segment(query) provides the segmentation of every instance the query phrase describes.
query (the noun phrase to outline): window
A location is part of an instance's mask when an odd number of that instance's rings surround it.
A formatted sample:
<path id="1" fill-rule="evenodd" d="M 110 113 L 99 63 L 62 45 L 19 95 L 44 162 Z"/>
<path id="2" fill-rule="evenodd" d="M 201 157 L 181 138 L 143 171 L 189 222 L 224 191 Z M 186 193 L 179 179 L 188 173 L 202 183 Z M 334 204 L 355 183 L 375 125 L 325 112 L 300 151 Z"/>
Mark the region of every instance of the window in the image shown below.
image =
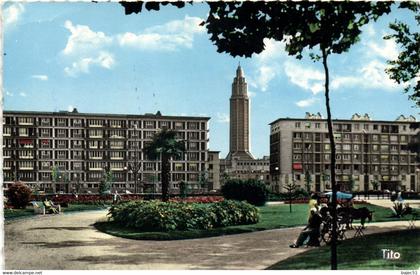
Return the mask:
<path id="1" fill-rule="evenodd" d="M 103 159 L 103 152 L 99 151 L 90 151 L 89 154 L 89 159 Z"/>
<path id="2" fill-rule="evenodd" d="M 83 125 L 82 119 L 74 119 L 72 120 L 73 122 L 73 126 L 76 127 L 82 127 Z"/>
<path id="3" fill-rule="evenodd" d="M 330 160 L 330 154 L 325 154 L 324 156 L 324 160 Z"/>
<path id="4" fill-rule="evenodd" d="M 188 160 L 192 160 L 195 161 L 199 160 L 199 153 L 197 152 L 188 152 Z"/>
<path id="5" fill-rule="evenodd" d="M 76 141 L 72 141 L 72 148 L 79 149 L 83 148 L 83 141 L 79 140 L 74 140 Z"/>
<path id="6" fill-rule="evenodd" d="M 298 138 L 298 139 L 302 138 L 302 133 L 298 132 L 294 132 L 293 134 L 293 138 Z"/>
<path id="7" fill-rule="evenodd" d="M 327 151 L 331 150 L 330 149 L 330 144 L 325 144 L 324 146 L 324 150 Z"/>
<path id="8" fill-rule="evenodd" d="M 33 125 L 34 119 L 29 117 L 21 117 L 19 118 L 18 119 L 18 124 L 21 125 Z"/>
<path id="9" fill-rule="evenodd" d="M 104 121 L 102 120 L 93 119 L 89 119 L 88 122 L 89 127 L 103 127 Z"/>
<path id="10" fill-rule="evenodd" d="M 199 133 L 197 132 L 189 132 L 188 135 L 188 139 L 199 139 Z"/>
<path id="11" fill-rule="evenodd" d="M 150 129 L 154 129 L 155 127 L 155 122 L 153 121 L 145 121 L 144 124 L 145 125 L 144 128 Z"/>
<path id="12" fill-rule="evenodd" d="M 66 159 L 67 157 L 67 152 L 65 151 L 56 151 L 56 158 L 61 159 Z"/>
<path id="13" fill-rule="evenodd" d="M 387 135 L 381 135 L 381 141 L 384 142 L 388 142 L 389 140 L 389 136 Z"/>
<path id="14" fill-rule="evenodd" d="M 56 137 L 63 138 L 67 138 L 67 130 L 65 129 L 57 129 L 56 132 Z"/>
<path id="15" fill-rule="evenodd" d="M 29 161 L 21 161 L 23 162 L 19 162 L 19 168 L 22 170 L 31 170 L 35 167 L 34 166 L 33 162 Z"/>
<path id="16" fill-rule="evenodd" d="M 113 149 L 123 149 L 124 147 L 124 142 L 122 141 L 110 141 L 110 148 Z"/>
<path id="17" fill-rule="evenodd" d="M 360 150 L 360 146 L 358 144 L 354 144 L 353 146 L 353 150 L 355 151 L 359 151 Z"/>
<path id="18" fill-rule="evenodd" d="M 295 128 L 300 128 L 301 127 L 301 123 L 299 122 L 295 122 Z"/>
<path id="19" fill-rule="evenodd" d="M 401 135 L 400 137 L 400 141 L 403 142 L 405 142 L 407 140 L 405 135 Z"/>
<path id="20" fill-rule="evenodd" d="M 20 150 L 18 154 L 20 159 L 33 159 L 34 155 L 33 156 L 33 151 L 29 151 L 23 150 L 21 152 Z"/>
<path id="21" fill-rule="evenodd" d="M 119 120 L 111 120 L 110 123 L 110 127 L 113 128 L 121 128 L 123 125 L 123 121 Z"/>
<path id="22" fill-rule="evenodd" d="M 294 149 L 302 149 L 302 143 L 294 143 L 293 146 Z"/>
<path id="23" fill-rule="evenodd" d="M 29 132 L 28 128 L 19 128 L 19 136 L 29 136 Z"/>
<path id="24" fill-rule="evenodd" d="M 175 129 L 179 129 L 177 130 L 181 129 L 184 129 L 184 123 L 182 122 L 175 122 Z"/>
<path id="25" fill-rule="evenodd" d="M 144 137 L 145 139 L 149 139 L 153 138 L 153 137 L 155 133 L 154 131 L 145 131 L 144 133 Z"/>
<path id="26" fill-rule="evenodd" d="M 393 151 L 398 151 L 398 146 L 396 145 L 390 145 L 390 150 Z"/>
<path id="27" fill-rule="evenodd" d="M 121 171 L 124 170 L 124 163 L 122 162 L 111 162 L 110 165 L 110 170 L 114 170 L 113 171 L 117 170 Z"/>
<path id="28" fill-rule="evenodd" d="M 120 160 L 124 159 L 124 152 L 123 152 L 117 151 L 119 152 L 110 152 L 110 159 L 115 160 Z"/>
<path id="29" fill-rule="evenodd" d="M 379 161 L 378 155 L 372 155 L 371 158 L 373 162 L 378 162 L 378 159 Z"/>
<path id="30" fill-rule="evenodd" d="M 378 151 L 378 145 L 374 144 L 373 146 L 372 144 L 372 151 Z"/>
<path id="31" fill-rule="evenodd" d="M 351 150 L 351 145 L 349 144 L 343 144 L 343 150 Z"/>
<path id="32" fill-rule="evenodd" d="M 311 127 L 311 123 L 310 122 L 306 122 L 305 124 L 305 128 L 310 129 Z"/>
<path id="33" fill-rule="evenodd" d="M 51 137 L 51 129 L 40 129 L 40 136 L 43 137 Z"/>
<path id="34" fill-rule="evenodd" d="M 194 163 L 189 163 L 188 166 L 188 171 L 198 171 L 198 165 Z"/>
<path id="35" fill-rule="evenodd" d="M 364 130 L 369 130 L 369 124 L 364 124 L 363 126 Z"/>
<path id="36" fill-rule="evenodd" d="M 73 158 L 74 159 L 83 159 L 83 152 L 81 151 L 74 151 L 72 152 Z"/>
<path id="37" fill-rule="evenodd" d="M 359 124 L 355 124 L 353 125 L 354 129 L 355 130 L 359 130 L 360 125 Z"/>
<path id="38" fill-rule="evenodd" d="M 378 130 L 379 128 L 377 124 L 374 124 L 373 126 L 373 130 Z"/>
<path id="39" fill-rule="evenodd" d="M 344 154 L 343 156 L 343 160 L 350 160 L 351 159 L 351 155 L 349 154 Z"/>
<path id="40" fill-rule="evenodd" d="M 10 136 L 12 131 L 11 127 L 4 127 L 3 130 L 3 136 Z"/>
<path id="41" fill-rule="evenodd" d="M 374 141 L 378 141 L 379 138 L 378 135 L 372 135 L 372 140 Z"/>
<path id="42" fill-rule="evenodd" d="M 188 122 L 188 129 L 193 130 L 198 130 L 199 128 L 199 123 L 197 122 Z"/>
<path id="43" fill-rule="evenodd" d="M 380 149 L 382 152 L 387 151 L 389 150 L 389 146 L 387 145 L 382 145 L 381 144 Z"/>
<path id="44" fill-rule="evenodd" d="M 49 118 L 41 118 L 40 121 L 41 126 L 51 126 L 51 119 Z"/>
<path id="45" fill-rule="evenodd" d="M 125 131 L 123 130 L 110 130 L 109 135 L 110 138 L 125 138 Z"/>
<path id="46" fill-rule="evenodd" d="M 56 121 L 56 125 L 60 127 L 67 127 L 67 119 L 62 118 L 58 118 Z"/>
<path id="47" fill-rule="evenodd" d="M 315 123 L 315 127 L 316 129 L 320 129 L 321 128 L 321 124 L 319 123 Z"/>
<path id="48" fill-rule="evenodd" d="M 102 170 L 103 164 L 102 162 L 89 162 L 88 164 L 89 170 Z"/>
<path id="49" fill-rule="evenodd" d="M 398 140 L 398 136 L 394 135 L 391 135 L 390 137 L 390 141 L 393 142 L 397 142 Z"/>
<path id="50" fill-rule="evenodd" d="M 299 154 L 294 154 L 293 157 L 294 160 L 301 160 L 301 155 Z"/>
<path id="51" fill-rule="evenodd" d="M 89 137 L 92 138 L 103 138 L 103 131 L 101 130 L 89 130 Z"/>
<path id="52" fill-rule="evenodd" d="M 389 155 L 381 155 L 381 161 L 388 161 L 389 157 Z"/>

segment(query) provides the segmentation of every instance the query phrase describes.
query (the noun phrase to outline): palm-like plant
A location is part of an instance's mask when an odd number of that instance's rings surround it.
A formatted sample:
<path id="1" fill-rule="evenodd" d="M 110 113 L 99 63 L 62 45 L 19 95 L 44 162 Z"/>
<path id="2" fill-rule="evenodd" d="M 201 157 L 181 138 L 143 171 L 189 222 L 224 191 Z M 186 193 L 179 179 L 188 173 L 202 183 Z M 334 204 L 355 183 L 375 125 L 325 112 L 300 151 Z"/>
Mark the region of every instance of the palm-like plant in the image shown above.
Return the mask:
<path id="1" fill-rule="evenodd" d="M 173 157 L 181 157 L 185 150 L 185 145 L 184 141 L 177 140 L 176 135 L 176 131 L 164 129 L 154 135 L 151 142 L 145 146 L 144 151 L 148 158 L 155 160 L 161 158 L 161 171 L 162 193 L 162 201 L 167 201 L 169 198 L 169 194 L 170 168 L 170 159 Z"/>

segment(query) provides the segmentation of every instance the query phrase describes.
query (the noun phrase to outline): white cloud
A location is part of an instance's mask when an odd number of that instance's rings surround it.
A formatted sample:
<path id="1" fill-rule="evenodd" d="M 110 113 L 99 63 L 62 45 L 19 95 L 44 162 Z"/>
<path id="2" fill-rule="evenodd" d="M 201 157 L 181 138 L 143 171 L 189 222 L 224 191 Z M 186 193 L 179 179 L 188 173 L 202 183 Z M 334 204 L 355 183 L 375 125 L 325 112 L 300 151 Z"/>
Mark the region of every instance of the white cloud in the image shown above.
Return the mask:
<path id="1" fill-rule="evenodd" d="M 6 8 L 3 12 L 4 24 L 7 25 L 13 24 L 17 22 L 20 18 L 20 16 L 24 13 L 25 9 L 22 3 L 14 3 Z"/>
<path id="2" fill-rule="evenodd" d="M 306 90 L 311 91 L 314 95 L 319 93 L 319 92 L 323 91 L 324 87 L 323 88 L 324 82 L 324 75 L 321 71 L 289 62 L 284 62 L 284 70 L 287 76 L 292 83 Z"/>
<path id="3" fill-rule="evenodd" d="M 112 42 L 112 38 L 107 36 L 102 32 L 95 32 L 91 30 L 89 26 L 83 25 L 74 25 L 71 21 L 67 20 L 64 25 L 71 33 L 69 37 L 66 45 L 63 51 L 63 54 L 68 55 L 77 54 L 90 53 L 96 50 L 101 49 Z"/>
<path id="4" fill-rule="evenodd" d="M 230 121 L 230 116 L 228 114 L 224 113 L 217 113 L 217 122 L 224 123 L 229 123 Z"/>
<path id="5" fill-rule="evenodd" d="M 119 45 L 123 47 L 127 46 L 143 50 L 168 51 L 173 51 L 181 47 L 188 48 L 192 48 L 195 34 L 205 33 L 204 27 L 198 25 L 203 21 L 199 18 L 186 16 L 183 20 L 174 20 L 162 25 L 155 26 L 144 30 L 143 32 L 136 34 L 129 32 L 123 34 L 117 35 Z"/>
<path id="6" fill-rule="evenodd" d="M 19 94 L 21 97 L 25 97 L 28 95 L 24 92 L 20 92 Z"/>
<path id="7" fill-rule="evenodd" d="M 391 39 L 389 40 L 382 40 L 381 43 L 377 43 L 373 41 L 367 43 L 367 46 L 371 49 L 370 54 L 373 54 L 381 57 L 387 60 L 393 60 L 397 59 L 399 53 L 397 45 L 395 41 L 396 40 Z"/>
<path id="8" fill-rule="evenodd" d="M 301 100 L 295 103 L 298 107 L 303 108 L 309 107 L 310 106 L 318 102 L 320 100 L 317 98 L 308 98 L 310 99 Z"/>
<path id="9" fill-rule="evenodd" d="M 7 90 L 5 90 L 5 95 L 8 96 L 12 97 L 14 94 L 11 92 Z"/>
<path id="10" fill-rule="evenodd" d="M 332 78 L 331 85 L 331 89 L 336 90 L 343 87 L 355 87 L 367 89 L 375 89 L 392 90 L 398 88 L 398 84 L 389 78 L 385 71 L 386 67 L 385 63 L 375 59 L 369 62 L 361 68 L 352 76 L 337 76 Z"/>
<path id="11" fill-rule="evenodd" d="M 255 56 L 255 60 L 256 68 L 249 80 L 250 85 L 262 91 L 266 91 L 268 89 L 270 82 L 282 73 L 282 69 L 280 65 L 281 61 L 286 55 L 284 49 L 284 43 L 276 41 L 273 39 L 269 39 L 265 38 L 264 41 L 265 47 L 264 51 L 259 54 Z"/>
<path id="12" fill-rule="evenodd" d="M 42 80 L 42 81 L 46 81 L 48 80 L 48 76 L 46 75 L 32 75 L 31 77 L 35 79 Z"/>
<path id="13" fill-rule="evenodd" d="M 74 108 L 74 106 L 72 105 L 68 105 L 67 110 L 68 112 L 72 112 Z"/>
<path id="14" fill-rule="evenodd" d="M 73 64 L 69 67 L 65 67 L 64 72 L 69 76 L 75 77 L 81 73 L 89 73 L 90 71 L 90 67 L 94 65 L 97 66 L 107 69 L 111 69 L 115 62 L 113 55 L 107 52 L 100 52 L 98 56 L 95 58 L 89 57 L 81 58 L 77 61 L 72 63 Z"/>

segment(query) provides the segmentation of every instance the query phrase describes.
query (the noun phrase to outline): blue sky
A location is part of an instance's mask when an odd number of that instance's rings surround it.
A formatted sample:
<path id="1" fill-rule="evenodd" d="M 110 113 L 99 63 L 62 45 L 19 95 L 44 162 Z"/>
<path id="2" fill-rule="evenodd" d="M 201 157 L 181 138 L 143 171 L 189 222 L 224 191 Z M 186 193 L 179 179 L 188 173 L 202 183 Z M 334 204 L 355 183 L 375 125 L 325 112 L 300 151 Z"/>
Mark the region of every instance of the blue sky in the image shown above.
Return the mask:
<path id="1" fill-rule="evenodd" d="M 232 81 L 239 61 L 247 79 L 251 101 L 251 150 L 254 156 L 261 157 L 269 153 L 269 123 L 280 117 L 303 117 L 306 112 L 319 112 L 325 116 L 322 63 L 314 63 L 307 58 L 300 60 L 287 56 L 281 43 L 267 39 L 265 52 L 250 58 L 233 58 L 226 54 L 218 54 L 215 47 L 209 40 L 205 29 L 197 25 L 206 17 L 208 9 L 206 4 L 196 3 L 185 8 L 165 7 L 158 12 L 147 12 L 125 16 L 123 7 L 116 3 L 28 3 L 10 2 L 3 5 L 4 29 L 4 110 L 58 111 L 76 107 L 81 112 L 144 114 L 159 110 L 165 115 L 210 116 L 210 150 L 220 150 L 223 158 L 228 153 L 229 135 L 229 101 Z M 400 114 L 418 116 L 418 111 L 402 92 L 403 88 L 390 81 L 382 70 L 386 67 L 386 60 L 395 58 L 398 54 L 398 46 L 392 41 L 385 41 L 381 38 L 388 32 L 387 24 L 397 18 L 413 17 L 408 12 L 396 11 L 366 26 L 360 42 L 347 53 L 330 57 L 332 113 L 334 118 L 350 118 L 353 113 L 369 113 L 373 119 L 393 120 Z"/>

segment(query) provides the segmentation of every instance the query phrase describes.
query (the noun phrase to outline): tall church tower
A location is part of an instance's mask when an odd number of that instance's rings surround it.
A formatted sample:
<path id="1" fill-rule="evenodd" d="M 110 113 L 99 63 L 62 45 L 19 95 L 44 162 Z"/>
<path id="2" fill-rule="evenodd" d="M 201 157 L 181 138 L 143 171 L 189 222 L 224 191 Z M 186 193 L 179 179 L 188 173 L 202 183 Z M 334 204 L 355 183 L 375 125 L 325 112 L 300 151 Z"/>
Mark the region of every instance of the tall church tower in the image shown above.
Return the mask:
<path id="1" fill-rule="evenodd" d="M 236 76 L 232 84 L 232 94 L 230 100 L 230 150 L 227 159 L 237 159 L 249 160 L 254 158 L 249 150 L 250 139 L 249 122 L 249 115 L 250 111 L 249 102 L 249 98 L 247 92 L 247 84 L 244 77 L 242 69 L 239 65 L 236 71 Z"/>

